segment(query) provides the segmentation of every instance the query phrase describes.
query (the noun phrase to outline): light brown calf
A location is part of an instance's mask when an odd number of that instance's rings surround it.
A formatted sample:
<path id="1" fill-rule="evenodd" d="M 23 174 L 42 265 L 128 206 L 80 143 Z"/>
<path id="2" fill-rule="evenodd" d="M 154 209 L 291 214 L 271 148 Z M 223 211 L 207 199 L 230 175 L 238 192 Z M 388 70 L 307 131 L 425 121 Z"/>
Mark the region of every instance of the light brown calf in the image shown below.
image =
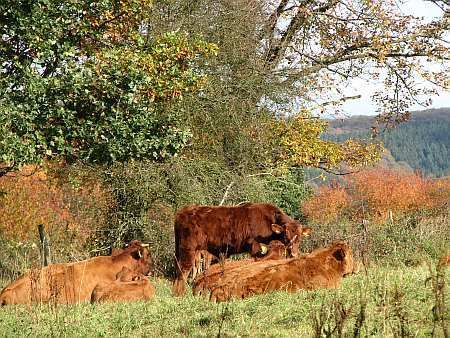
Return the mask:
<path id="1" fill-rule="evenodd" d="M 128 268 L 124 267 L 121 272 L 118 273 L 115 281 L 109 283 L 103 282 L 97 285 L 94 289 L 91 296 L 91 303 L 136 301 L 143 300 L 149 300 L 153 298 L 155 294 L 155 289 L 146 276 L 134 272 Z"/>
<path id="2" fill-rule="evenodd" d="M 193 287 L 195 294 L 200 294 L 208 290 L 211 294 L 209 298 L 213 301 L 222 301 L 230 299 L 231 297 L 244 298 L 257 294 L 265 293 L 277 290 L 285 290 L 291 292 L 301 289 L 332 288 L 338 287 L 343 276 L 354 272 L 356 266 L 353 260 L 352 250 L 345 242 L 339 241 L 326 248 L 316 250 L 304 257 L 278 260 L 272 260 L 226 266 L 218 271 L 208 271 L 196 280 Z"/>
<path id="3" fill-rule="evenodd" d="M 268 260 L 272 260 L 286 258 L 287 254 L 287 248 L 281 241 L 273 240 L 268 245 L 261 243 L 257 243 L 256 248 L 258 253 L 253 258 L 237 260 L 226 260 L 212 265 L 213 260 L 218 261 L 218 258 L 204 250 L 197 252 L 194 265 L 192 269 L 192 280 L 194 281 L 197 276 L 206 271 L 210 274 L 214 272 L 223 269 L 224 265 L 228 267 L 237 265 L 250 263 L 255 261 Z"/>

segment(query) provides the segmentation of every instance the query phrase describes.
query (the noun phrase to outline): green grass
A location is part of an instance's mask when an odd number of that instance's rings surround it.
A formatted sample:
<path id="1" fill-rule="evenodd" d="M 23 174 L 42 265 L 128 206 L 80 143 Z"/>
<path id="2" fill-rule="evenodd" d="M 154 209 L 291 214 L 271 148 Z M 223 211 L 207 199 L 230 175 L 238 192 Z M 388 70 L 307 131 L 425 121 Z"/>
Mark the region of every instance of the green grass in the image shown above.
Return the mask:
<path id="1" fill-rule="evenodd" d="M 366 302 L 365 320 L 361 327 L 361 336 L 391 337 L 406 334 L 417 337 L 430 336 L 433 329 L 433 308 L 435 301 L 431 282 L 425 282 L 430 275 L 428 267 L 424 265 L 418 267 L 397 269 L 377 267 L 345 279 L 339 289 L 335 290 L 302 291 L 294 294 L 280 292 L 217 304 L 211 303 L 205 299 L 189 295 L 182 298 L 171 297 L 169 281 L 153 279 L 157 289 L 155 300 L 146 302 L 65 306 L 40 305 L 28 306 L 12 306 L 0 308 L 0 336 L 107 336 L 158 336 L 163 337 L 186 336 L 217 336 L 219 332 L 224 336 L 238 336 L 311 337 L 315 334 L 313 318 L 322 317 L 322 335 L 328 327 L 333 328 L 342 313 L 347 314 L 342 326 L 344 336 L 353 336 L 355 324 L 360 313 L 361 304 Z M 448 307 L 450 301 L 447 288 L 445 298 L 447 306 L 445 313 L 447 325 L 450 318 Z M 435 334 L 439 337 L 443 336 L 441 326 L 436 326 Z M 445 281 L 448 286 L 450 279 L 450 271 L 445 271 Z M 337 329 L 331 336 L 338 336 Z"/>

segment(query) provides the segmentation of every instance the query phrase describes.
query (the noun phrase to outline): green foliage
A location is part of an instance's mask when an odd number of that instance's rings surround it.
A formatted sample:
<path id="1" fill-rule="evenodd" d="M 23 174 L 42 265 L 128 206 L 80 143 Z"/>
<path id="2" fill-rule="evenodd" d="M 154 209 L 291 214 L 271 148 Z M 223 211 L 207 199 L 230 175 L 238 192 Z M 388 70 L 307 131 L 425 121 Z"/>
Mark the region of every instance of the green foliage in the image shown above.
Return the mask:
<path id="1" fill-rule="evenodd" d="M 168 32 L 159 36 L 150 36 L 145 24 L 151 5 L 150 1 L 80 1 L 53 2 L 44 1 L 26 2 L 14 1 L 0 5 L 1 40 L 0 45 L 0 60 L 2 75 L 0 82 L 0 161 L 15 169 L 24 163 L 40 163 L 45 159 L 61 157 L 67 160 L 79 159 L 90 163 L 108 163 L 133 159 L 148 159 L 159 160 L 179 152 L 191 136 L 188 128 L 180 123 L 180 118 L 176 108 L 168 104 L 188 92 L 199 89 L 206 79 L 196 65 L 204 57 L 215 53 L 216 47 L 196 37 L 188 38 L 185 34 Z"/>
<path id="2" fill-rule="evenodd" d="M 280 177 L 272 176 L 265 177 L 265 184 L 270 201 L 282 209 L 291 216 L 297 219 L 303 220 L 304 217 L 299 208 L 302 202 L 312 194 L 311 190 L 304 182 L 304 174 L 302 169 L 298 168 L 291 168 L 287 173 Z"/>
<path id="3" fill-rule="evenodd" d="M 125 242 L 137 238 L 150 242 L 157 273 L 167 275 L 173 274 L 173 254 L 174 250 L 173 221 L 175 213 L 181 207 L 192 204 L 217 205 L 221 203 L 231 205 L 243 202 L 265 202 L 274 203 L 282 208 L 293 217 L 302 218 L 298 206 L 302 200 L 308 196 L 309 190 L 303 183 L 301 170 L 295 170 L 284 176 L 238 174 L 229 170 L 227 166 L 212 162 L 176 157 L 168 161 L 160 163 L 150 162 L 134 162 L 126 164 L 116 164 L 104 176 L 105 184 L 114 201 L 106 212 L 108 216 L 106 223 L 98 224 L 97 231 L 93 232 L 92 245 L 96 248 L 121 246 Z"/>

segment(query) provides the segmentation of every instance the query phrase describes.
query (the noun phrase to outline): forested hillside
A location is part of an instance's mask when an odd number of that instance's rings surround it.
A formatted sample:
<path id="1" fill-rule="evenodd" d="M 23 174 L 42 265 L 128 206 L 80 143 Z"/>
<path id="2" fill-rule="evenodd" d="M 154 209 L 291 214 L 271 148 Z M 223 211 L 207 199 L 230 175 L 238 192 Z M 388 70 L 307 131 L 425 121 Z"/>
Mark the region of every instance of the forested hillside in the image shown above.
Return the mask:
<path id="1" fill-rule="evenodd" d="M 395 129 L 385 130 L 380 134 L 381 139 L 385 146 L 390 152 L 396 161 L 402 161 L 408 163 L 413 169 L 422 171 L 426 175 L 439 177 L 448 175 L 450 171 L 450 108 L 442 108 L 440 109 L 435 109 L 413 112 L 410 121 L 402 124 Z M 370 132 L 370 128 L 374 121 L 372 117 L 356 116 L 351 118 L 343 120 L 334 120 L 330 122 L 330 127 L 326 137 L 335 140 L 341 141 L 351 137 L 362 138 L 367 138 Z"/>

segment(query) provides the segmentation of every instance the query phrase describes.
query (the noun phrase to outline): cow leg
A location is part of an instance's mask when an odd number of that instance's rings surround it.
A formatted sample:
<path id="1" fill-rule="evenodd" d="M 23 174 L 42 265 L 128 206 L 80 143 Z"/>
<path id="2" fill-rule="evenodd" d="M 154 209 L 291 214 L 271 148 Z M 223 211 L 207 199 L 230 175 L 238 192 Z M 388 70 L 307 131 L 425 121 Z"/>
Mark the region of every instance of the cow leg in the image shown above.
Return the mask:
<path id="1" fill-rule="evenodd" d="M 177 270 L 177 276 L 174 282 L 172 293 L 176 296 L 181 296 L 185 294 L 186 290 L 187 276 L 188 278 L 189 273 L 194 265 L 195 261 L 196 254 L 196 250 L 183 250 L 183 257 L 176 257 L 175 265 Z"/>
<path id="2" fill-rule="evenodd" d="M 194 265 L 192 269 L 192 280 L 195 280 L 196 277 L 205 271 L 209 268 L 211 264 L 213 259 L 219 259 L 213 255 L 206 250 L 201 250 L 196 252 Z"/>
<path id="3" fill-rule="evenodd" d="M 202 260 L 203 252 L 201 251 L 197 251 L 195 257 L 194 263 L 192 269 L 191 268 L 192 273 L 192 277 L 191 275 L 192 280 L 195 280 L 196 276 L 202 271 Z"/>
<path id="4" fill-rule="evenodd" d="M 204 271 L 205 271 L 211 266 L 213 259 L 216 259 L 217 261 L 217 257 L 216 257 L 212 254 L 207 251 L 206 250 L 204 257 Z"/>

